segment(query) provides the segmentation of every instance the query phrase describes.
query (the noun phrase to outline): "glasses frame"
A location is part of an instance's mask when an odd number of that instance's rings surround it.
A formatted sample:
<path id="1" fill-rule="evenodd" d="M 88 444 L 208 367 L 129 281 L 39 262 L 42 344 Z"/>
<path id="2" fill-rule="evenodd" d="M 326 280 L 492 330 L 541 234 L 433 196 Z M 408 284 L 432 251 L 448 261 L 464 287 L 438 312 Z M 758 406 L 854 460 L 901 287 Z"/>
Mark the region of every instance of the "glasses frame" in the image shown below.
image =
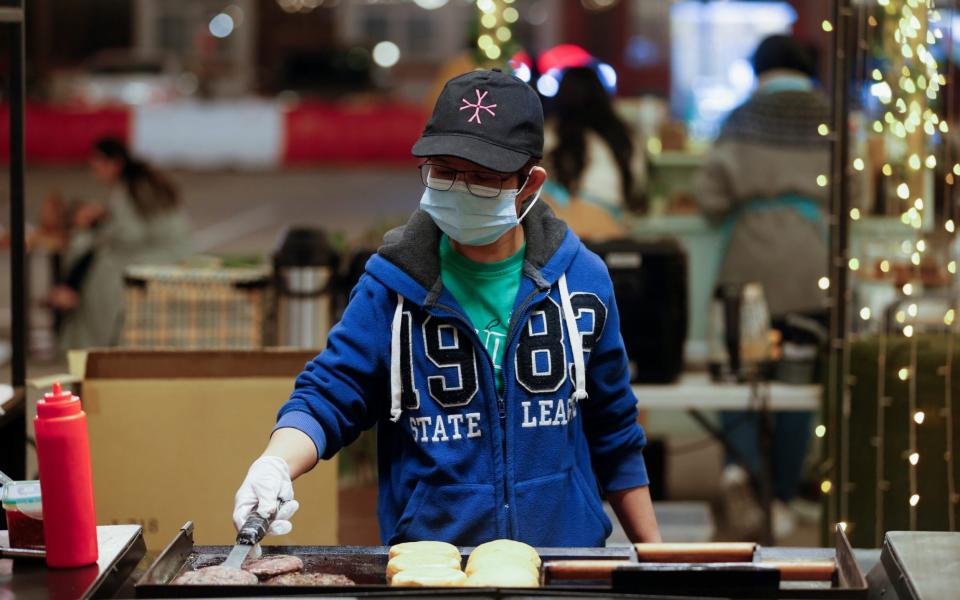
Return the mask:
<path id="1" fill-rule="evenodd" d="M 426 187 L 438 191 L 446 191 L 450 190 L 458 179 L 463 181 L 469 192 L 476 197 L 488 199 L 494 199 L 499 197 L 503 190 L 503 183 L 518 173 L 508 173 L 506 174 L 494 171 L 484 170 L 460 170 L 445 165 L 428 162 L 424 162 L 417 166 L 422 184 Z M 466 175 L 472 173 L 476 173 L 499 178 L 499 186 L 496 194 L 491 196 L 479 194 L 475 193 Z M 450 180 L 450 185 L 444 188 L 428 184 L 427 174 L 430 170 L 423 167 L 437 167 L 454 172 L 454 178 Z"/>

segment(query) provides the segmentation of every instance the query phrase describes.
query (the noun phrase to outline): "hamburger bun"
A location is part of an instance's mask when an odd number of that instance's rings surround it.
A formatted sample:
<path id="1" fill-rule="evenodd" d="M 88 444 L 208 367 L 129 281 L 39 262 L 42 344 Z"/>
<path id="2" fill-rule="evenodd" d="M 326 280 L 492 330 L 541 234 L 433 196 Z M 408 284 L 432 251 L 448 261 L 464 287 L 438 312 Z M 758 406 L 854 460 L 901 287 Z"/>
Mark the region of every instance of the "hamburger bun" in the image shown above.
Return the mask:
<path id="1" fill-rule="evenodd" d="M 466 585 L 470 587 L 500 587 L 507 588 L 530 587 L 540 587 L 539 572 L 521 565 L 503 563 L 495 568 L 486 568 L 476 571 L 467 578 Z"/>
<path id="2" fill-rule="evenodd" d="M 460 587 L 466 583 L 466 576 L 461 570 L 438 566 L 421 566 L 398 572 L 390 581 L 391 586 L 439 587 Z"/>
<path id="3" fill-rule="evenodd" d="M 447 554 L 455 557 L 459 560 L 461 557 L 460 553 L 456 546 L 445 542 L 437 541 L 416 541 L 397 544 L 390 547 L 387 558 L 391 559 L 399 555 L 408 553 L 423 554 Z"/>
<path id="4" fill-rule="evenodd" d="M 389 560 L 386 570 L 386 578 L 389 583 L 397 573 L 421 567 L 443 567 L 459 571 L 461 567 L 461 561 L 459 557 L 455 557 L 448 554 L 410 553 L 401 554 Z"/>
<path id="5" fill-rule="evenodd" d="M 512 557 L 516 559 L 524 558 L 530 561 L 537 570 L 540 567 L 542 562 L 539 555 L 533 547 L 521 542 L 505 539 L 501 539 L 482 544 L 473 549 L 468 559 L 468 568 L 472 561 L 484 560 L 489 556 Z"/>

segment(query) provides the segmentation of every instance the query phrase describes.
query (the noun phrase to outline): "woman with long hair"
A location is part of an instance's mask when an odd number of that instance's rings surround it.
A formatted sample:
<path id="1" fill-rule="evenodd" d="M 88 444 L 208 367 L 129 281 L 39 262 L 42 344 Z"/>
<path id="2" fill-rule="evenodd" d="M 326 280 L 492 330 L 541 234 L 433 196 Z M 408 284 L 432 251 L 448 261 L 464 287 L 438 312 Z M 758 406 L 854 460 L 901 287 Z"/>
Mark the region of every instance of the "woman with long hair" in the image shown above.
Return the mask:
<path id="1" fill-rule="evenodd" d="M 70 234 L 64 253 L 62 281 L 52 289 L 48 303 L 62 315 L 60 342 L 64 349 L 114 345 L 118 342 L 122 326 L 123 302 L 123 270 L 132 264 L 161 264 L 175 262 L 185 257 L 188 251 L 188 228 L 175 187 L 160 173 L 131 155 L 123 142 L 114 138 L 102 138 L 95 143 L 90 161 L 91 172 L 96 180 L 110 187 L 106 203 L 85 203 L 75 208 L 70 218 Z"/>
<path id="2" fill-rule="evenodd" d="M 555 177 L 546 191 L 551 200 L 561 210 L 576 210 L 578 202 L 605 211 L 604 218 L 618 223 L 625 211 L 636 206 L 641 195 L 646 173 L 642 150 L 634 145 L 630 129 L 616 113 L 610 96 L 593 69 L 585 67 L 575 67 L 564 71 L 547 126 L 545 140 L 548 162 Z"/>

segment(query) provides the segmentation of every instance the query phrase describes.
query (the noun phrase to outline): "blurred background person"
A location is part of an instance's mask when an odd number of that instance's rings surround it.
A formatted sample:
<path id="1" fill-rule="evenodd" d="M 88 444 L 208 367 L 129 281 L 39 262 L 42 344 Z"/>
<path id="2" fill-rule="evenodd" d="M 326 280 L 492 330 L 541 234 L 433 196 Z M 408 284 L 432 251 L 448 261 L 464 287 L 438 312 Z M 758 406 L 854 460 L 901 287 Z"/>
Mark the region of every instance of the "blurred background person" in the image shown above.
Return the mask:
<path id="1" fill-rule="evenodd" d="M 65 241 L 62 253 L 60 282 L 51 289 L 47 303 L 61 315 L 60 344 L 63 349 L 110 346 L 117 345 L 122 328 L 123 298 L 123 272 L 126 267 L 135 264 L 169 264 L 185 258 L 190 250 L 187 220 L 181 209 L 177 190 L 167 178 L 143 162 L 132 157 L 123 142 L 113 138 L 102 138 L 95 143 L 89 165 L 92 175 L 99 182 L 109 187 L 106 201 L 81 203 L 68 212 L 56 197 L 49 198 L 43 211 L 45 229 Z M 52 233 L 58 225 L 62 227 L 62 234 Z"/>
<path id="2" fill-rule="evenodd" d="M 759 82 L 755 94 L 730 114 L 697 179 L 697 200 L 705 216 L 723 229 L 726 244 L 717 284 L 736 287 L 753 281 L 762 284 L 774 328 L 781 331 L 784 343 L 811 343 L 809 330 L 829 322 L 818 280 L 826 274 L 827 256 L 825 209 L 828 199 L 828 187 L 818 184 L 818 176 L 829 172 L 829 142 L 817 132 L 819 124 L 829 122 L 830 108 L 826 97 L 816 88 L 814 62 L 809 52 L 788 35 L 773 35 L 761 41 L 751 61 Z M 727 439 L 748 462 L 741 467 L 728 455 L 722 481 L 727 516 L 732 527 L 746 536 L 760 528 L 762 516 L 744 467 L 756 474 L 760 463 L 756 413 L 727 412 L 721 415 Z M 796 516 L 786 506 L 797 494 L 810 435 L 811 412 L 775 413 L 773 440 L 774 495 L 773 524 L 775 537 L 784 537 L 795 527 Z"/>
<path id="3" fill-rule="evenodd" d="M 545 152 L 551 177 L 546 187 L 546 195 L 558 213 L 580 237 L 594 240 L 620 237 L 626 234 L 623 215 L 636 205 L 643 192 L 646 176 L 643 148 L 634 145 L 631 130 L 615 112 L 613 102 L 594 69 L 587 67 L 573 67 L 564 71 L 545 129 Z"/>

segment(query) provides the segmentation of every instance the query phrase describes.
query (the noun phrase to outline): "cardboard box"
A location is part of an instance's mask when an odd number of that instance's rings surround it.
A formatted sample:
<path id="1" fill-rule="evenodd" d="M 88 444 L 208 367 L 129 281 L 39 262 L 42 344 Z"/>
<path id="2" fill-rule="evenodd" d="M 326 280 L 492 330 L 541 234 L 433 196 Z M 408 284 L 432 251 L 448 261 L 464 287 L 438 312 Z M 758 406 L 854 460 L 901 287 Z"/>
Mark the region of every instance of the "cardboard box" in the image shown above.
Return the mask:
<path id="1" fill-rule="evenodd" d="M 172 351 L 105 350 L 88 352 L 81 394 L 88 417 L 98 522 L 102 524 L 136 523 L 142 525 L 149 551 L 161 551 L 188 519 L 194 521 L 197 544 L 234 544 L 235 532 L 231 518 L 234 495 L 248 468 L 265 447 L 279 407 L 288 398 L 294 379 L 314 353 L 298 350 L 238 351 Z M 266 544 L 337 544 L 337 463 L 325 460 L 293 484 L 300 506 L 291 535 L 267 539 Z"/>

